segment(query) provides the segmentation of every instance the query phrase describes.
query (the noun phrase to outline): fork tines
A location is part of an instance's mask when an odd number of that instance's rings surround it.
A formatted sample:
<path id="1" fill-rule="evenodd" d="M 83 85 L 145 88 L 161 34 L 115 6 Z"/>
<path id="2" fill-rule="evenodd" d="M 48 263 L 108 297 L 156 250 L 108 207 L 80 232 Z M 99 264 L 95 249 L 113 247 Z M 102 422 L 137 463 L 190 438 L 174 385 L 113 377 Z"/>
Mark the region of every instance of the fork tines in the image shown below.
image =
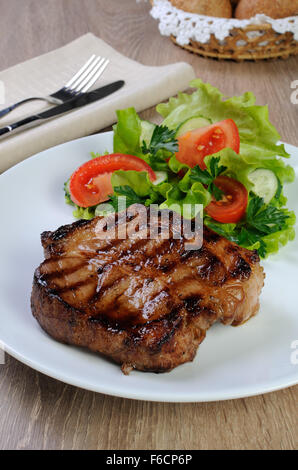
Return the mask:
<path id="1" fill-rule="evenodd" d="M 103 58 L 94 54 L 90 58 L 84 65 L 65 86 L 65 89 L 75 93 L 82 93 L 87 92 L 103 73 L 109 63 L 109 59 Z"/>

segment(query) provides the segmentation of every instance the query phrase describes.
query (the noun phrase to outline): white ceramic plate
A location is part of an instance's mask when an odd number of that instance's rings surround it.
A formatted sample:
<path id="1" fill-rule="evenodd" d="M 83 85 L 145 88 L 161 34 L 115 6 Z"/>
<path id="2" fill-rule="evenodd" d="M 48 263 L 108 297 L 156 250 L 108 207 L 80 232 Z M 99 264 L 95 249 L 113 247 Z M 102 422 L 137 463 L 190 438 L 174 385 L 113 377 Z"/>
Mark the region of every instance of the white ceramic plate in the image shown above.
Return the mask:
<path id="1" fill-rule="evenodd" d="M 134 371 L 128 376 L 124 376 L 118 366 L 100 356 L 75 347 L 63 345 L 53 340 L 43 332 L 30 313 L 30 297 L 33 273 L 44 257 L 40 242 L 40 233 L 46 230 L 53 230 L 64 224 L 73 222 L 72 208 L 64 204 L 63 184 L 75 168 L 90 158 L 90 151 L 102 152 L 112 149 L 112 132 L 79 139 L 48 150 L 19 164 L 0 176 L 1 221 L 0 242 L 0 339 L 4 344 L 8 353 L 35 369 L 59 380 L 87 389 L 112 395 L 143 400 L 182 402 L 194 402 L 232 399 L 264 393 L 293 385 L 298 383 L 298 365 L 291 364 L 292 344 L 298 337 L 297 283 L 298 277 L 298 237 L 263 264 L 266 272 L 266 281 L 261 300 L 261 309 L 258 315 L 241 327 L 235 328 L 218 324 L 211 328 L 193 363 L 185 364 L 166 374 L 145 373 Z M 290 208 L 298 211 L 298 181 L 287 187 Z M 298 173 L 298 148 L 288 146 L 288 151 L 292 154 L 291 163 Z"/>

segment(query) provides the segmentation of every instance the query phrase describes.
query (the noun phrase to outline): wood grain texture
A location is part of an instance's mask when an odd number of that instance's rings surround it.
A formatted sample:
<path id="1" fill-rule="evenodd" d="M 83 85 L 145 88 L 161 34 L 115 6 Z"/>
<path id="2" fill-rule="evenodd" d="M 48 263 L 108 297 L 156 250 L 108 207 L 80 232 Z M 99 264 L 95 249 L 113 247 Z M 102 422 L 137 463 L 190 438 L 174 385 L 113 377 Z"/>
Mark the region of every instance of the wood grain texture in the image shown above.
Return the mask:
<path id="1" fill-rule="evenodd" d="M 0 367 L 0 449 L 186 449 L 298 449 L 297 415 L 298 387 L 262 396 L 234 401 L 204 404 L 174 404 L 152 403 L 115 398 L 89 392 L 61 383 L 36 372 L 7 355 L 6 365 Z M 177 47 L 167 38 L 159 36 L 157 23 L 148 15 L 149 5 L 144 2 L 136 4 L 135 0 L 42 0 L 0 0 L 0 28 L 1 34 L 0 65 L 2 69 L 61 46 L 89 31 L 99 36 L 121 52 L 145 64 L 156 65 L 182 60 L 192 63 L 199 77 L 219 87 L 228 95 L 234 95 L 250 89 L 255 93 L 259 104 L 270 104 L 270 117 L 281 133 L 283 140 L 298 146 L 298 105 L 291 104 L 291 82 L 298 79 L 298 57 L 285 61 L 237 64 L 202 59 Z M 157 116 L 152 108 L 143 113 L 144 117 L 155 120 Z"/>

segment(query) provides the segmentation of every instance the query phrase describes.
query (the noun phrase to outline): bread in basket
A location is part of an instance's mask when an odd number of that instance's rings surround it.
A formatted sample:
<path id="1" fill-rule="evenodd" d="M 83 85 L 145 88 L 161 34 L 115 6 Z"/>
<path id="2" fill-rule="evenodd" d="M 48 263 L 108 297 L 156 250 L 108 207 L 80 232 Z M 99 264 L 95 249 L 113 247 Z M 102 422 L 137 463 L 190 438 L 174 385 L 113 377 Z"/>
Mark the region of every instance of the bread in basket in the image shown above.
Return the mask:
<path id="1" fill-rule="evenodd" d="M 169 36 L 177 45 L 202 56 L 220 59 L 231 59 L 236 61 L 285 58 L 298 53 L 298 16 L 279 19 L 274 19 L 259 13 L 252 18 L 246 19 L 225 18 L 213 16 L 209 16 L 188 12 L 174 6 L 174 4 L 182 6 L 183 0 L 151 0 L 152 6 L 151 15 L 159 21 L 159 27 L 161 34 Z M 214 14 L 219 14 L 217 9 Z"/>

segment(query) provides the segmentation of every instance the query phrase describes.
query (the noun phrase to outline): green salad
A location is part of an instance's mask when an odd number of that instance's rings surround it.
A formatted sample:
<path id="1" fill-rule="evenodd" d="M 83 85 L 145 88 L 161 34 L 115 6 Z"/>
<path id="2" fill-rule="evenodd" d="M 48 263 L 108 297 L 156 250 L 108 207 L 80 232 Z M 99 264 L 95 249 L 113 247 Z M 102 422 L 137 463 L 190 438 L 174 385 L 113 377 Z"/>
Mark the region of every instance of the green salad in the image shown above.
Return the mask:
<path id="1" fill-rule="evenodd" d="M 287 200 L 284 194 L 284 184 L 294 182 L 295 172 L 286 162 L 289 155 L 282 144 L 278 143 L 280 136 L 269 120 L 267 106 L 256 106 L 254 94 L 250 93 L 226 99 L 217 88 L 196 79 L 189 84 L 196 90 L 191 94 L 181 93 L 167 102 L 158 105 L 157 110 L 162 118 L 162 123 L 158 125 L 140 119 L 134 108 L 117 111 L 118 121 L 114 128 L 113 155 L 92 154 L 92 159 L 77 170 L 65 184 L 65 194 L 66 202 L 76 207 L 73 214 L 77 218 L 90 219 L 105 212 L 102 203 L 108 204 L 108 211 L 117 210 L 119 198 L 125 196 L 127 206 L 138 202 L 145 205 L 158 204 L 160 208 L 174 209 L 187 218 L 195 217 L 195 205 L 204 205 L 204 224 L 219 234 L 245 248 L 257 250 L 262 259 L 275 252 L 295 237 L 295 214 L 286 208 Z"/>

